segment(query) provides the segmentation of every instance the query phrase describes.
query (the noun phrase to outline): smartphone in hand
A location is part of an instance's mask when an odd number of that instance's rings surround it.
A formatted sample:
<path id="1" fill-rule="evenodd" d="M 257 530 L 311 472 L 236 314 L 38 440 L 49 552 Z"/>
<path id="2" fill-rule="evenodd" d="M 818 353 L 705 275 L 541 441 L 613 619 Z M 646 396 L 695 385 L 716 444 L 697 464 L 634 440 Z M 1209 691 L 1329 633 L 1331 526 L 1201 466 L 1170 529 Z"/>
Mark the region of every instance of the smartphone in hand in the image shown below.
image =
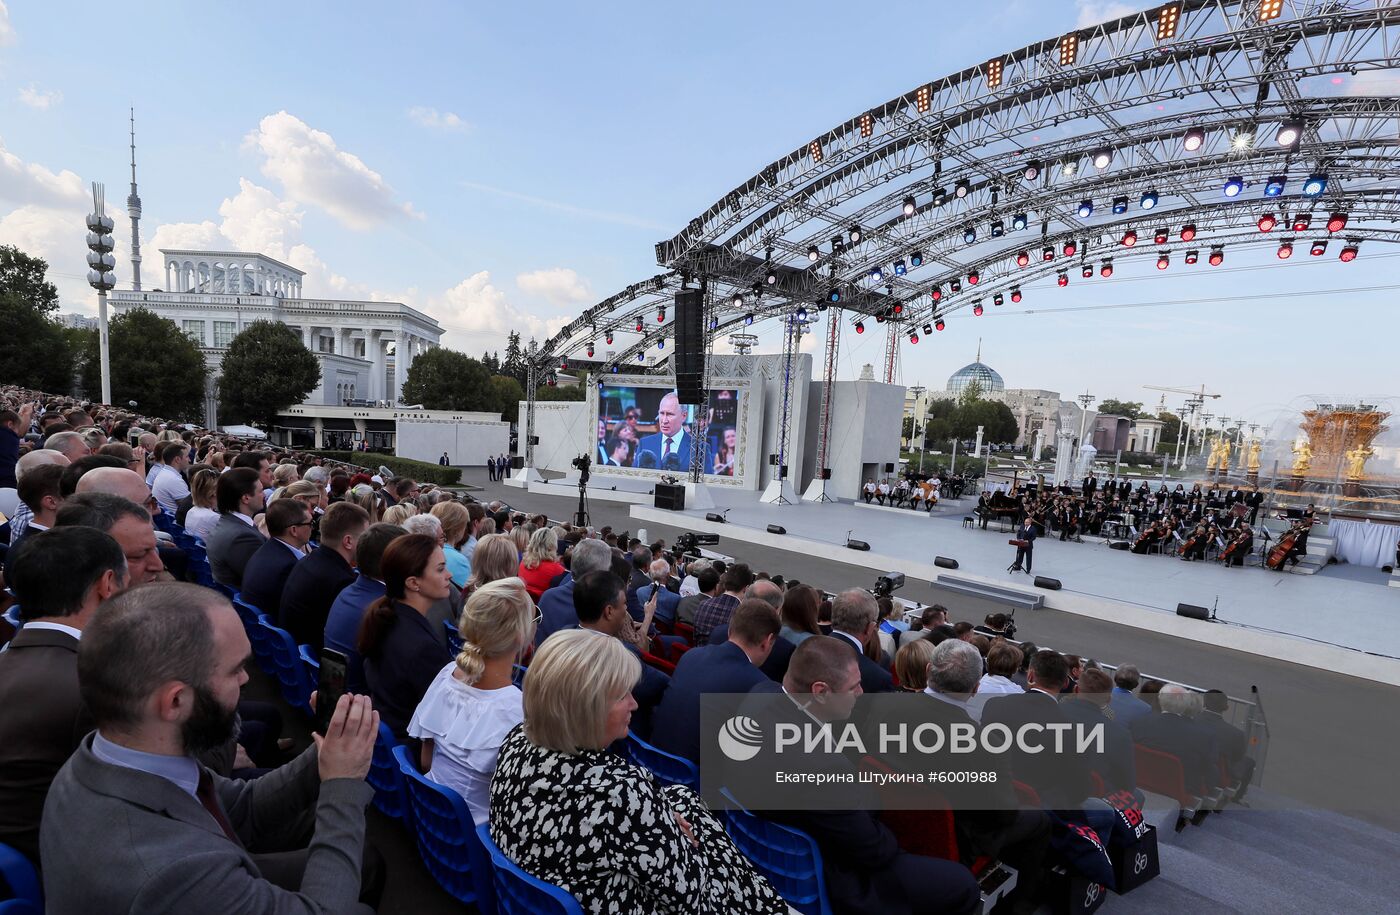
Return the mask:
<path id="1" fill-rule="evenodd" d="M 348 657 L 342 652 L 329 648 L 323 648 L 321 652 L 316 707 L 315 732 L 324 736 L 328 729 L 330 721 L 341 696 L 345 694 L 348 669 Z"/>

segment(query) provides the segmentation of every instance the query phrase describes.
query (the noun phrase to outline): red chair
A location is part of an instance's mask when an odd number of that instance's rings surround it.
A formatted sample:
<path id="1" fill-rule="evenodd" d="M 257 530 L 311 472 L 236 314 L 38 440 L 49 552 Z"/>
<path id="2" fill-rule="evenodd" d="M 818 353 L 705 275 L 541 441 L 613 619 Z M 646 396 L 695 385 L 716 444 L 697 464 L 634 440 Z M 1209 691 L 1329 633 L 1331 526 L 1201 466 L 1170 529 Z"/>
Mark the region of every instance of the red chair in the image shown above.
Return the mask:
<path id="1" fill-rule="evenodd" d="M 1200 804 L 1200 798 L 1187 789 L 1184 766 L 1178 756 L 1135 743 L 1135 756 L 1138 787 L 1173 798 L 1186 810 L 1193 810 Z"/>
<path id="2" fill-rule="evenodd" d="M 694 647 L 695 641 L 695 630 L 692 624 L 677 620 L 673 626 L 674 632 L 673 634 L 682 638 L 690 645 Z"/>
<path id="3" fill-rule="evenodd" d="M 668 660 L 673 664 L 676 664 L 684 653 L 692 649 L 692 645 L 682 642 L 672 642 L 670 645 L 670 656 Z"/>
<path id="4" fill-rule="evenodd" d="M 1033 787 L 1026 783 L 1017 780 L 1013 780 L 1013 786 L 1020 802 L 1024 805 L 1034 808 L 1038 808 L 1042 806 L 1040 798 L 1037 791 Z"/>
<path id="5" fill-rule="evenodd" d="M 642 657 L 643 661 L 654 668 L 661 671 L 669 676 L 674 674 L 675 668 L 675 664 L 656 656 L 643 652 Z"/>

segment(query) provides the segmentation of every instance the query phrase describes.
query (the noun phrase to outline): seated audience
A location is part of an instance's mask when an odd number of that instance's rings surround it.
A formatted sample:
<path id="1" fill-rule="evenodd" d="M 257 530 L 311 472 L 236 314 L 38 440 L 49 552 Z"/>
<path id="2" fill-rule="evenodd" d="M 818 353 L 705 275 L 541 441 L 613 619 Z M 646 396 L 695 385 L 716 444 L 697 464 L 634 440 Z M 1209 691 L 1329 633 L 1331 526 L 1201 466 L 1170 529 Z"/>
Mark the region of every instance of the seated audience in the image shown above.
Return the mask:
<path id="1" fill-rule="evenodd" d="M 215 470 L 201 470 L 195 474 L 191 486 L 192 505 L 183 522 L 186 531 L 203 542 L 207 542 L 214 527 L 220 518 L 217 510 L 216 489 L 220 476 Z"/>
<path id="2" fill-rule="evenodd" d="M 338 594 L 327 617 L 323 645 L 354 657 L 357 634 L 365 612 L 371 604 L 384 596 L 385 586 L 382 576 L 381 563 L 383 554 L 391 542 L 407 533 L 402 527 L 380 523 L 369 527 L 356 543 L 357 578 Z"/>
<path id="3" fill-rule="evenodd" d="M 311 514 L 302 503 L 288 499 L 279 499 L 272 502 L 265 513 L 268 538 L 249 561 L 244 573 L 244 585 L 241 591 L 242 599 L 267 614 L 272 621 L 280 619 L 281 597 L 288 577 L 297 563 L 305 558 L 311 531 Z"/>
<path id="4" fill-rule="evenodd" d="M 525 722 L 505 739 L 491 785 L 490 834 L 494 843 L 523 870 L 572 894 L 588 912 L 650 913 L 667 911 L 716 915 L 735 913 L 785 915 L 789 907 L 734 846 L 721 823 L 692 790 L 677 786 L 662 786 L 652 775 L 606 750 L 626 737 L 641 665 L 619 640 L 581 629 L 552 634 L 536 655 L 524 684 Z"/>
<path id="5" fill-rule="evenodd" d="M 216 487 L 216 504 L 220 517 L 206 540 L 206 551 L 214 581 L 241 590 L 243 572 L 252 556 L 267 538 L 256 526 L 255 517 L 264 510 L 264 489 L 255 469 L 239 466 L 220 475 Z"/>
<path id="6" fill-rule="evenodd" d="M 1203 710 L 1203 696 L 1177 684 L 1165 684 L 1157 695 L 1161 711 L 1135 719 L 1130 729 L 1135 742 L 1156 750 L 1177 756 L 1182 761 L 1186 789 L 1193 794 L 1202 794 L 1214 788 L 1219 783 L 1218 760 L 1220 752 L 1214 728 L 1196 720 Z"/>
<path id="7" fill-rule="evenodd" d="M 507 578 L 517 577 L 520 558 L 512 540 L 504 534 L 488 534 L 483 536 L 473 552 L 471 576 L 466 587 L 462 591 L 463 597 L 468 597 L 478 588 L 490 582 Z"/>
<path id="8" fill-rule="evenodd" d="M 598 632 L 620 639 L 632 653 L 642 660 L 641 653 L 631 639 L 633 622 L 626 608 L 626 591 L 622 580 L 608 570 L 596 570 L 583 575 L 571 582 L 578 627 Z M 667 690 L 670 680 L 667 674 L 643 663 L 641 675 L 632 691 L 637 706 L 633 713 L 632 728 L 642 739 L 651 742 L 653 714 Z"/>
<path id="9" fill-rule="evenodd" d="M 57 464 L 44 464 L 26 470 L 17 490 L 18 499 L 30 510 L 30 519 L 23 535 L 10 537 L 10 545 L 13 549 L 28 535 L 51 528 L 55 522 L 57 512 L 63 500 L 60 483 L 67 467 Z"/>
<path id="10" fill-rule="evenodd" d="M 577 627 L 579 620 L 574 604 L 574 585 L 577 580 L 592 572 L 611 569 L 612 551 L 602 540 L 590 539 L 581 542 L 574 547 L 570 555 L 571 572 L 568 579 L 544 592 L 538 603 L 541 622 L 535 633 L 535 640 L 537 645 L 554 632 Z"/>
<path id="11" fill-rule="evenodd" d="M 154 530 L 147 509 L 124 498 L 104 492 L 78 493 L 65 502 L 56 515 L 55 528 L 70 526 L 90 527 L 105 533 L 117 541 L 125 556 L 129 580 L 132 587 L 163 580 L 168 577 L 158 551 Z"/>
<path id="12" fill-rule="evenodd" d="M 749 566 L 743 563 L 735 563 L 728 568 L 722 577 L 721 582 L 722 593 L 705 602 L 697 609 L 695 619 L 695 645 L 708 645 L 712 630 L 716 627 L 728 623 L 730 617 L 742 599 L 744 590 L 755 580 Z"/>
<path id="13" fill-rule="evenodd" d="M 1210 689 L 1203 696 L 1204 711 L 1196 720 L 1214 733 L 1220 755 L 1225 761 L 1229 777 L 1241 784 L 1234 797 L 1236 801 L 1242 800 L 1253 775 L 1255 761 L 1247 755 L 1247 740 L 1243 731 L 1225 719 L 1224 714 L 1229 710 L 1229 698 L 1222 690 Z"/>
<path id="14" fill-rule="evenodd" d="M 366 697 L 342 696 L 323 740 L 280 769 L 253 781 L 231 781 L 210 773 L 193 756 L 230 738 L 250 647 L 240 621 L 228 601 L 214 591 L 191 584 L 169 582 L 130 592 L 108 601 L 85 629 L 77 661 L 81 696 L 96 725 L 55 779 L 45 806 L 41 840 L 46 908 L 52 912 L 175 913 L 210 909 L 266 912 L 308 910 L 371 913 L 378 901 L 380 879 L 362 879 L 364 813 L 373 791 L 365 782 L 379 721 Z M 247 850 L 265 837 L 285 831 L 315 809 L 316 832 L 304 851 L 252 857 Z"/>
<path id="15" fill-rule="evenodd" d="M 902 645 L 913 640 L 928 638 L 937 627 L 947 623 L 948 609 L 940 605 L 936 604 L 925 608 L 922 612 L 921 617 L 912 624 L 909 630 L 900 635 L 898 642 Z"/>
<path id="16" fill-rule="evenodd" d="M 888 670 L 865 654 L 866 647 L 874 636 L 878 610 L 876 599 L 870 592 L 859 589 L 849 589 L 838 594 L 832 603 L 832 635 L 851 645 L 859 659 L 863 691 L 869 693 L 889 692 L 894 689 L 892 678 Z"/>
<path id="17" fill-rule="evenodd" d="M 447 597 L 436 602 L 430 610 L 427 617 L 430 627 L 443 638 L 444 646 L 451 650 L 452 646 L 449 629 L 453 632 L 457 630 L 464 599 L 461 591 L 456 588 L 454 580 L 454 587 L 450 588 Z M 444 550 L 444 556 L 447 557 L 448 550 L 442 524 L 439 518 L 431 514 L 416 514 L 408 517 L 403 526 L 409 534 L 425 534 L 433 537 Z M 401 503 L 392 508 L 410 508 L 409 504 Z"/>
<path id="18" fill-rule="evenodd" d="M 175 514 L 179 502 L 191 494 L 184 475 L 190 463 L 188 447 L 181 441 L 170 441 L 161 447 L 160 454 L 159 470 L 150 485 L 161 510 L 171 515 Z"/>
<path id="19" fill-rule="evenodd" d="M 1134 721 L 1152 711 L 1148 703 L 1133 694 L 1140 684 L 1140 673 L 1136 666 L 1126 664 L 1118 666 L 1113 675 L 1114 683 L 1110 704 L 1115 720 L 1126 727 L 1130 727 Z"/>
<path id="20" fill-rule="evenodd" d="M 319 547 L 304 559 L 296 563 L 286 580 L 281 599 L 281 625 L 301 644 L 311 645 L 316 651 L 320 649 L 331 606 L 340 592 L 355 580 L 353 565 L 357 541 L 370 524 L 368 516 L 358 505 L 345 503 L 328 508 L 321 525 L 322 540 Z"/>
<path id="21" fill-rule="evenodd" d="M 1111 698 L 1112 682 L 1107 673 L 1099 669 L 1085 669 L 1072 693 L 1061 699 L 1061 709 L 1071 720 L 1091 727 L 1102 723 L 1105 728 L 1103 764 L 1095 768 L 1104 781 L 1108 792 L 1132 790 L 1136 787 L 1136 772 L 1134 742 L 1128 728 L 1108 715 Z"/>
<path id="22" fill-rule="evenodd" d="M 720 593 L 721 574 L 707 562 L 704 567 L 694 574 L 696 591 L 682 597 L 676 607 L 676 621 L 694 626 L 696 613 L 701 605 Z"/>
<path id="23" fill-rule="evenodd" d="M 477 827 L 487 822 L 490 784 L 500 746 L 507 734 L 524 720 L 521 692 L 513 683 L 514 668 L 533 639 L 536 613 L 520 579 L 502 579 L 479 588 L 465 604 L 458 630 L 463 641 L 459 654 L 438 672 L 414 712 L 406 733 L 422 741 L 421 764 L 430 779 L 456 790 L 465 799 Z"/>
<path id="24" fill-rule="evenodd" d="M 15 475 L 21 482 L 29 468 L 36 467 L 42 464 L 57 464 L 65 468 L 70 464 L 69 459 L 60 452 L 43 449 L 35 449 L 21 456 L 15 466 Z M 10 520 L 10 535 L 12 544 L 24 534 L 33 512 L 21 501 L 14 516 Z"/>
<path id="25" fill-rule="evenodd" d="M 780 638 L 775 642 L 768 656 L 759 667 L 767 677 L 775 683 L 781 683 L 795 646 L 791 641 Z M 785 596 L 782 588 L 771 580 L 761 577 L 748 587 L 743 594 L 743 599 L 758 599 L 768 603 L 779 613 Z M 714 645 L 724 644 L 729 639 L 729 625 L 725 624 L 712 629 L 709 644 Z"/>
<path id="26" fill-rule="evenodd" d="M 471 567 L 470 561 L 461 550 L 468 536 L 470 528 L 470 514 L 467 507 L 455 501 L 443 501 L 434 505 L 431 510 L 431 515 L 437 518 L 441 524 L 444 538 L 443 550 L 448 566 L 453 576 L 453 582 L 458 590 L 465 588 L 470 579 Z"/>
<path id="27" fill-rule="evenodd" d="M 898 689 L 903 692 L 920 693 L 927 687 L 927 671 L 935 647 L 934 643 L 926 639 L 916 639 L 901 646 L 896 653 L 893 668 L 894 677 L 898 684 Z"/>
<path id="28" fill-rule="evenodd" d="M 677 618 L 677 609 L 682 599 L 678 593 L 670 590 L 667 585 L 670 579 L 670 564 L 665 558 L 658 558 L 653 560 L 649 567 L 650 582 L 637 589 L 637 599 L 644 604 L 649 601 L 654 592 L 658 598 L 655 619 L 666 624 L 673 624 Z"/>
<path id="29" fill-rule="evenodd" d="M 558 535 L 550 528 L 542 528 L 529 535 L 529 539 L 518 569 L 519 576 L 525 583 L 532 600 L 537 602 L 554 582 L 565 574 L 566 570 L 558 560 Z"/>
<path id="30" fill-rule="evenodd" d="M 999 640 L 990 646 L 985 657 L 986 672 L 981 676 L 976 694 L 971 703 L 975 711 L 972 717 L 980 718 L 981 711 L 990 698 L 999 695 L 1024 693 L 1024 689 L 1011 679 L 1020 668 L 1022 657 L 1020 649 L 1003 640 Z"/>

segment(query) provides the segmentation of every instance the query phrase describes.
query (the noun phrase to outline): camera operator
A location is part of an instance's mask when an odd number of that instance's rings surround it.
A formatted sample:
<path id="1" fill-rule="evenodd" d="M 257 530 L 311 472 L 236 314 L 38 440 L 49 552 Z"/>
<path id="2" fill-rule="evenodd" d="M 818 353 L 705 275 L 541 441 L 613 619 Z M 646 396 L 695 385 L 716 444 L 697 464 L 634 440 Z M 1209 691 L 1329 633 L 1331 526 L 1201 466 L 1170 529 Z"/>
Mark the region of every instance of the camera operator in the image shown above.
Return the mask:
<path id="1" fill-rule="evenodd" d="M 983 624 L 974 628 L 972 632 L 994 639 L 1001 637 L 1013 641 L 1015 637 L 1014 609 L 1011 615 L 999 612 L 990 614 L 986 616 Z"/>

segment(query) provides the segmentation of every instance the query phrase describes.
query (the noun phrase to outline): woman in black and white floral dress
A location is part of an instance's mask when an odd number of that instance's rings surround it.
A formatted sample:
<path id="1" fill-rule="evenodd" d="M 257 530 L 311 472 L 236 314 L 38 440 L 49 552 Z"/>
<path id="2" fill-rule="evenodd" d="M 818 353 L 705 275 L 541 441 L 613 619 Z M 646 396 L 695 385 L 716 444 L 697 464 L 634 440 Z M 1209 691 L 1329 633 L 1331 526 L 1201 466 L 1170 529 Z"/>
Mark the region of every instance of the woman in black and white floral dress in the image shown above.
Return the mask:
<path id="1" fill-rule="evenodd" d="M 491 786 L 490 836 L 503 853 L 528 873 L 568 891 L 593 915 L 679 915 L 788 913 L 787 905 L 732 843 L 719 822 L 690 788 L 660 785 L 649 771 L 629 763 L 604 749 L 626 733 L 635 704 L 630 691 L 640 675 L 640 663 L 616 638 L 586 630 L 565 630 L 547 638 L 531 665 L 524 687 L 525 722 L 505 737 Z"/>

